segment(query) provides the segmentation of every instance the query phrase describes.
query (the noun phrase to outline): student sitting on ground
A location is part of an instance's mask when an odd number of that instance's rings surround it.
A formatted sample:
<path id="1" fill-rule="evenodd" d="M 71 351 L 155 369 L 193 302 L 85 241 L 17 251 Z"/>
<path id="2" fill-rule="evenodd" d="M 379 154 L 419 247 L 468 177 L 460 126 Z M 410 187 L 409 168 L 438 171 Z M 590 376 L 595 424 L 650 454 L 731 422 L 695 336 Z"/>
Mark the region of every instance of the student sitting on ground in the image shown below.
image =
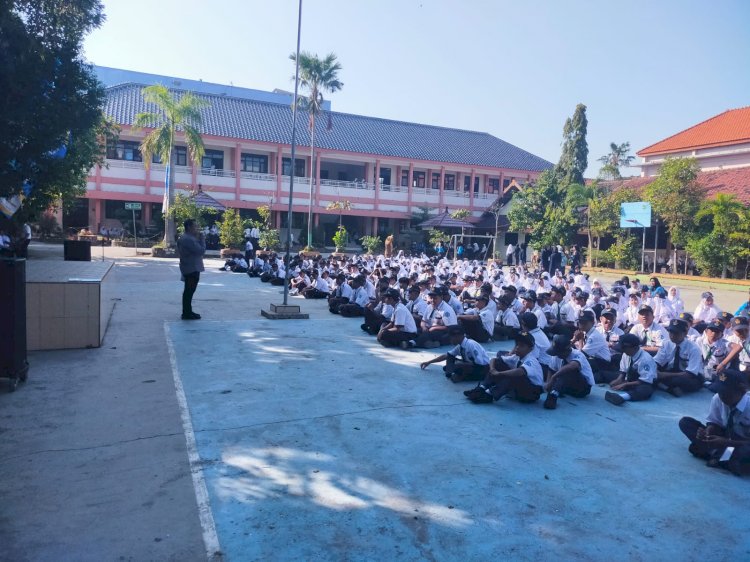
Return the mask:
<path id="1" fill-rule="evenodd" d="M 382 297 L 384 303 L 393 308 L 393 311 L 389 322 L 382 326 L 377 335 L 377 339 L 383 346 L 388 347 L 400 346 L 404 349 L 408 347 L 408 341 L 413 340 L 417 337 L 417 328 L 414 318 L 407 308 L 401 301 L 399 291 L 395 289 L 388 289 Z"/>
<path id="2" fill-rule="evenodd" d="M 329 311 L 334 314 L 338 314 L 340 306 L 351 302 L 354 292 L 351 285 L 347 282 L 346 277 L 343 273 L 339 273 L 335 279 L 336 283 L 336 287 L 333 294 L 329 297 L 328 301 Z"/>
<path id="3" fill-rule="evenodd" d="M 307 273 L 304 269 L 300 269 L 299 273 L 295 277 L 290 280 L 290 289 L 289 294 L 296 295 L 306 288 L 310 286 L 311 282 L 310 278 Z"/>
<path id="4" fill-rule="evenodd" d="M 512 307 L 512 299 L 507 295 L 503 295 L 497 302 L 498 311 L 495 319 L 493 337 L 497 340 L 513 339 L 520 331 L 520 323 L 518 317 Z"/>
<path id="5" fill-rule="evenodd" d="M 580 399 L 589 395 L 592 387 L 595 383 L 593 373 L 587 359 L 581 351 L 573 348 L 570 340 L 564 336 L 556 335 L 547 353 L 552 358 L 549 367 L 550 372 L 544 389 L 548 392 L 544 405 L 544 409 L 556 409 L 559 396 L 570 395 Z"/>
<path id="6" fill-rule="evenodd" d="M 734 334 L 727 338 L 729 351 L 725 359 L 716 368 L 717 372 L 720 372 L 729 365 L 744 373 L 746 377 L 750 374 L 750 322 L 747 317 L 741 316 L 737 316 L 732 319 L 732 327 Z"/>
<path id="7" fill-rule="evenodd" d="M 718 377 L 712 388 L 717 394 L 713 396 L 710 406 L 706 425 L 691 417 L 683 417 L 679 423 L 680 430 L 690 441 L 689 452 L 695 456 L 707 461 L 707 466 L 724 468 L 737 475 L 744 475 L 750 473 L 750 395 L 746 375 L 738 370 L 726 369 Z"/>
<path id="8" fill-rule="evenodd" d="M 696 343 L 701 353 L 703 359 L 704 375 L 705 381 L 703 386 L 708 386 L 717 379 L 717 367 L 726 357 L 729 351 L 728 342 L 723 336 L 724 332 L 724 326 L 720 320 L 715 319 L 707 325 L 705 330 Z"/>
<path id="9" fill-rule="evenodd" d="M 447 329 L 449 342 L 456 347 L 446 353 L 436 357 L 431 360 L 421 363 L 420 367 L 424 370 L 431 364 L 446 361 L 446 365 L 443 369 L 445 376 L 455 382 L 484 380 L 489 371 L 489 358 L 483 347 L 475 341 L 465 336 L 464 330 L 460 326 L 454 325 Z"/>
<path id="10" fill-rule="evenodd" d="M 702 357 L 696 344 L 686 338 L 688 327 L 687 323 L 679 319 L 672 319 L 668 325 L 669 341 L 665 341 L 654 359 L 658 366 L 656 387 L 665 390 L 678 398 L 685 393 L 698 391 L 704 386 L 703 365 Z"/>
<path id="11" fill-rule="evenodd" d="M 641 341 L 641 347 L 647 352 L 653 355 L 657 353 L 662 346 L 664 342 L 670 340 L 664 327 L 654 321 L 654 316 L 653 309 L 648 305 L 642 305 L 638 311 L 638 318 L 639 322 L 631 328 L 630 332 L 638 337 Z"/>
<path id="12" fill-rule="evenodd" d="M 378 283 L 379 295 L 376 301 L 366 304 L 363 311 L 365 321 L 361 326 L 362 330 L 371 335 L 377 335 L 384 324 L 388 323 L 393 314 L 393 306 L 386 303 L 383 297 L 388 289 L 387 278 Z"/>
<path id="13" fill-rule="evenodd" d="M 489 373 L 479 385 L 473 389 L 464 391 L 464 395 L 474 403 L 490 403 L 508 395 L 523 403 L 537 402 L 543 391 L 543 374 L 541 365 L 532 353 L 535 343 L 534 337 L 526 332 L 520 332 L 514 336 L 515 346 L 510 355 L 501 355 L 500 351 L 490 363 Z"/>
<path id="14" fill-rule="evenodd" d="M 653 393 L 654 389 L 653 384 L 656 378 L 656 364 L 651 356 L 640 348 L 640 340 L 634 334 L 625 334 L 620 339 L 615 349 L 622 354 L 619 376 L 610 383 L 611 390 L 606 392 L 604 399 L 613 404 L 620 405 L 627 401 L 640 401 L 649 399 Z"/>
<path id="15" fill-rule="evenodd" d="M 407 299 L 406 308 L 412 315 L 412 316 L 418 328 L 421 324 L 421 322 L 428 305 L 426 300 L 422 298 L 420 288 L 418 285 L 413 285 L 407 289 Z"/>
<path id="16" fill-rule="evenodd" d="M 489 297 L 483 293 L 474 299 L 476 307 L 471 309 L 467 310 L 465 314 L 461 314 L 457 318 L 459 324 L 465 331 L 468 337 L 478 342 L 483 343 L 490 341 L 494 328 L 494 319 L 492 314 L 488 307 Z"/>
<path id="17" fill-rule="evenodd" d="M 420 334 L 414 342 L 409 342 L 410 346 L 422 347 L 429 349 L 435 348 L 448 343 L 448 328 L 458 323 L 453 309 L 443 301 L 443 292 L 437 289 L 432 289 L 428 294 L 430 301 L 422 321 Z"/>
<path id="18" fill-rule="evenodd" d="M 610 367 L 611 355 L 610 349 L 603 335 L 595 329 L 596 319 L 594 312 L 590 310 L 585 310 L 580 313 L 578 320 L 578 330 L 574 333 L 572 341 L 575 347 L 586 355 L 597 382 L 603 382 L 603 378 L 599 373 L 608 371 Z"/>
<path id="19" fill-rule="evenodd" d="M 300 291 L 304 298 L 309 299 L 317 299 L 328 298 L 330 295 L 330 287 L 328 281 L 329 276 L 328 271 L 324 270 L 321 274 L 315 268 L 312 272 L 310 286 Z"/>
<path id="20" fill-rule="evenodd" d="M 349 303 L 346 303 L 339 306 L 338 313 L 344 317 L 356 317 L 363 316 L 365 307 L 370 301 L 366 286 L 366 276 L 359 274 L 352 282 L 353 293 Z"/>

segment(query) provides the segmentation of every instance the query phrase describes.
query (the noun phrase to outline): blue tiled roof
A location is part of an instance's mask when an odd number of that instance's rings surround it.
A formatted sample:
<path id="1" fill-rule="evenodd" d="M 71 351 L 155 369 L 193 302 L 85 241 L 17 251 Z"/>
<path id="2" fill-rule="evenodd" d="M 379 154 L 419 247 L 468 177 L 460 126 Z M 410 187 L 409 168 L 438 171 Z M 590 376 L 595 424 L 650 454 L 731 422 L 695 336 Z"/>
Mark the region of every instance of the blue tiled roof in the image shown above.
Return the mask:
<path id="1" fill-rule="evenodd" d="M 466 165 L 539 171 L 552 167 L 551 163 L 504 141 L 486 133 L 439 127 L 336 112 L 323 112 L 316 121 L 315 144 L 320 148 L 435 162 L 446 162 Z M 196 93 L 197 97 L 205 99 L 210 105 L 202 110 L 203 118 L 201 133 L 232 138 L 262 141 L 289 145 L 291 141 L 292 112 L 289 106 L 227 96 Z M 137 113 L 155 110 L 143 101 L 141 91 L 144 85 L 130 83 L 108 88 L 104 112 L 122 125 L 131 125 Z M 298 117 L 297 142 L 300 146 L 309 145 L 308 115 L 303 111 Z M 171 90 L 179 97 L 184 90 Z"/>

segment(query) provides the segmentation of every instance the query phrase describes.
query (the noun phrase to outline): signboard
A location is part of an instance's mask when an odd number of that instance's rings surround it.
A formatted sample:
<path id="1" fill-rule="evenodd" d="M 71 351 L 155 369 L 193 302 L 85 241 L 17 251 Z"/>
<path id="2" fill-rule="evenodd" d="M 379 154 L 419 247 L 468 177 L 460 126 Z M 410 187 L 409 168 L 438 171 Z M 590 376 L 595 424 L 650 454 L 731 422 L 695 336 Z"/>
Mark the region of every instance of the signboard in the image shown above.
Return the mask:
<path id="1" fill-rule="evenodd" d="M 651 204 L 647 202 L 635 202 L 631 203 L 622 203 L 620 213 L 620 228 L 647 228 L 651 226 Z"/>
<path id="2" fill-rule="evenodd" d="M 143 205 L 139 202 L 129 202 L 125 203 L 125 210 L 133 210 L 133 211 L 137 210 L 141 210 L 142 206 Z"/>

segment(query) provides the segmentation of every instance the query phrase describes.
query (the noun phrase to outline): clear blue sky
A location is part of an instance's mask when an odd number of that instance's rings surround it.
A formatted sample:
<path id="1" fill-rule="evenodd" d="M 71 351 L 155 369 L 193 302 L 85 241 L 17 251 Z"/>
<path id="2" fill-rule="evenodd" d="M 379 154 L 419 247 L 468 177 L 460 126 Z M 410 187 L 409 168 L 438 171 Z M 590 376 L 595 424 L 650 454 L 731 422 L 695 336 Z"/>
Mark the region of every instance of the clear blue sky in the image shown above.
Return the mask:
<path id="1" fill-rule="evenodd" d="M 636 0 L 628 2 L 536 0 L 303 0 L 302 49 L 322 55 L 334 51 L 342 64 L 343 90 L 330 97 L 334 110 L 488 132 L 553 162 L 558 160 L 563 123 L 580 101 L 588 106 L 589 176 L 596 176 L 600 164 L 594 160 L 608 151 L 609 142 L 630 141 L 633 152 L 725 110 L 750 105 L 750 2 L 743 0 Z M 107 22 L 86 40 L 86 57 L 94 64 L 261 89 L 292 89 L 293 66 L 287 57 L 296 47 L 297 0 L 104 0 Z"/>

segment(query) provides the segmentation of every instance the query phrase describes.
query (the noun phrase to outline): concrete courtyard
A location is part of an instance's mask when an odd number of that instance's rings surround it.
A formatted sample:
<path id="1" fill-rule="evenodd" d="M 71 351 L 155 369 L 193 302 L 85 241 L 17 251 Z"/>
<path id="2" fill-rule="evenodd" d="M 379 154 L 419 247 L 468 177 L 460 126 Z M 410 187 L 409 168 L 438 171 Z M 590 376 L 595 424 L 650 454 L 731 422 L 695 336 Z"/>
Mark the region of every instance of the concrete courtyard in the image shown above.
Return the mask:
<path id="1" fill-rule="evenodd" d="M 421 372 L 419 362 L 442 351 L 386 350 L 359 329 L 359 321 L 330 315 L 323 301 L 292 300 L 310 314 L 310 320 L 272 321 L 261 318 L 259 311 L 281 300 L 280 290 L 243 275 L 218 272 L 219 260 L 209 260 L 194 303 L 203 321 L 179 321 L 180 284 L 176 261 L 129 257 L 127 250 L 106 249 L 116 265 L 113 271 L 117 299 L 104 345 L 98 349 L 32 353 L 29 381 L 14 394 L 0 391 L 0 560 L 359 560 L 741 560 L 750 558 L 750 524 L 744 516 L 750 496 L 750 483 L 691 458 L 676 421 L 685 414 L 704 419 L 711 395 L 706 391 L 678 399 L 660 392 L 647 402 L 615 407 L 603 400 L 603 387 L 584 400 L 563 399 L 555 412 L 505 399 L 493 405 L 472 405 L 461 394 L 469 385 L 448 383 L 437 364 Z M 717 291 L 717 303 L 733 311 L 746 297 L 747 291 Z M 61 248 L 32 246 L 32 259 L 60 259 Z M 508 343 L 491 343 L 490 351 L 509 349 Z"/>

